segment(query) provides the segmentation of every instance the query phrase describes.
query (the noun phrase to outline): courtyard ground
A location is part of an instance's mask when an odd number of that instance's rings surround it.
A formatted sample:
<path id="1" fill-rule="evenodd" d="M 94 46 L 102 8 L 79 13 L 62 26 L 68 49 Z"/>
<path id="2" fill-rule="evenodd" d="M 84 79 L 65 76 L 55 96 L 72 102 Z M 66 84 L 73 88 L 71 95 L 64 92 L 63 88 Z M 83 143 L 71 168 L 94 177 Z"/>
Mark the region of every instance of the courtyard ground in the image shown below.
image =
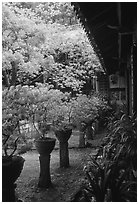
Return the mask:
<path id="1" fill-rule="evenodd" d="M 88 156 L 91 154 L 96 154 L 96 148 L 84 148 L 80 149 L 76 147 L 78 147 L 78 134 L 75 132 L 71 137 L 69 141 L 69 151 L 70 163 L 70 167 L 66 169 L 63 169 L 59 168 L 59 155 L 58 142 L 56 143 L 56 147 L 52 152 L 51 154 L 50 171 L 52 183 L 54 185 L 48 189 L 40 189 L 37 187 L 39 175 L 39 155 L 35 150 L 28 152 L 22 156 L 25 158 L 24 168 L 20 176 L 17 181 L 17 185 L 16 192 L 18 196 L 22 201 L 27 202 L 66 202 L 70 201 L 70 199 L 79 188 L 81 184 L 84 180 L 85 176 L 83 171 L 84 165 L 86 165 L 90 157 Z M 99 134 L 94 140 L 94 144 L 96 144 L 100 143 L 101 138 L 103 134 L 101 135 Z"/>

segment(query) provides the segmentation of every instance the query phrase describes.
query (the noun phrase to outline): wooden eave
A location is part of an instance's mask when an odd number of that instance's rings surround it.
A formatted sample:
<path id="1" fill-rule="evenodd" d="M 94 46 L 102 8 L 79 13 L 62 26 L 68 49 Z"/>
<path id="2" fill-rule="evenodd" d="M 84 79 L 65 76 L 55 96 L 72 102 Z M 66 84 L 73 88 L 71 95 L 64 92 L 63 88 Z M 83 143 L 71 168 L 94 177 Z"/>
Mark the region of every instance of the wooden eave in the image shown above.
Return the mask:
<path id="1" fill-rule="evenodd" d="M 110 74 L 115 72 L 120 68 L 122 63 L 126 63 L 130 52 L 130 48 L 132 44 L 133 38 L 133 33 L 136 32 L 137 8 L 137 2 L 121 2 L 123 3 L 117 2 L 71 2 L 74 6 L 75 11 L 83 26 L 90 42 L 99 58 L 102 65 L 106 73 Z"/>

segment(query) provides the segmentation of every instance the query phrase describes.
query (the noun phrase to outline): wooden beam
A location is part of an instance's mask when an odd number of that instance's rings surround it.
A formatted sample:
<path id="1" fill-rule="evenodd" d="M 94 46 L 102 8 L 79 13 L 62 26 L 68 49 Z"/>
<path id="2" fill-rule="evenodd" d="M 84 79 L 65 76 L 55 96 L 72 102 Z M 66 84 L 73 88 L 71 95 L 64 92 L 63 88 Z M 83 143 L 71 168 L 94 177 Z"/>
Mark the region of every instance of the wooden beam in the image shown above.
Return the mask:
<path id="1" fill-rule="evenodd" d="M 106 8 L 106 9 L 99 13 L 89 20 L 89 22 L 91 22 L 95 20 L 95 19 L 99 17 L 105 13 L 106 13 L 114 7 L 115 6 L 113 6 Z"/>

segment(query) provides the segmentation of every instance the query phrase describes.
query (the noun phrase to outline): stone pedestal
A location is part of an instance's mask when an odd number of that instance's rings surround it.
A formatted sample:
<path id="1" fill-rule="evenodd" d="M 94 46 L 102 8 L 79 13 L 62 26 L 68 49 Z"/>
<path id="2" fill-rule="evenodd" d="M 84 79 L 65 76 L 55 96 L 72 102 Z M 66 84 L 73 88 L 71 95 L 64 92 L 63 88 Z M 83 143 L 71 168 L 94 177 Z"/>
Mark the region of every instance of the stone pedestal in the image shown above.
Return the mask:
<path id="1" fill-rule="evenodd" d="M 2 201 L 5 202 L 16 202 L 17 198 L 16 199 L 15 193 L 16 183 L 15 183 L 17 179 L 20 175 L 23 168 L 24 163 L 25 159 L 20 156 L 14 156 L 10 157 L 4 156 L 2 158 Z"/>
<path id="2" fill-rule="evenodd" d="M 69 154 L 68 145 L 68 141 L 62 142 L 64 141 L 59 141 L 60 150 L 59 154 L 60 152 L 60 167 L 63 168 L 64 167 L 65 168 L 69 167 L 70 163 L 69 165 Z"/>
<path id="3" fill-rule="evenodd" d="M 59 141 L 59 145 L 60 149 L 59 148 L 60 158 L 60 167 L 63 168 L 68 168 L 70 166 L 69 161 L 69 156 L 68 145 L 68 141 L 72 133 L 72 129 L 67 129 L 63 130 L 55 131 L 55 134 L 56 136 Z"/>
<path id="4" fill-rule="evenodd" d="M 2 188 L 2 202 L 16 202 L 15 192 L 16 184 L 11 184 L 10 186 L 6 186 Z"/>
<path id="5" fill-rule="evenodd" d="M 50 169 L 50 155 L 41 155 L 39 156 L 40 164 L 40 174 L 39 178 L 38 187 L 43 188 L 48 188 L 51 184 Z"/>
<path id="6" fill-rule="evenodd" d="M 51 186 L 50 168 L 50 155 L 52 151 L 54 148 L 56 139 L 47 137 L 45 138 L 39 138 L 39 139 L 35 141 L 36 148 L 40 155 L 39 157 L 40 165 L 40 174 L 39 178 L 38 187 L 43 188 L 47 188 Z"/>

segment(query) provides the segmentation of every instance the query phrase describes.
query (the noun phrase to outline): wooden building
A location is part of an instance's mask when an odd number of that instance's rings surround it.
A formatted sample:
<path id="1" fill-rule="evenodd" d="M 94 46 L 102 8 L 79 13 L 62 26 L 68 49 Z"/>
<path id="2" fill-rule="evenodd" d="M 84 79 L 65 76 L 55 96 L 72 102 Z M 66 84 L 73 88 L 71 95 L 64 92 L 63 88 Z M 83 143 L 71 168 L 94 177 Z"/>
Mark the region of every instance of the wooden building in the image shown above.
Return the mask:
<path id="1" fill-rule="evenodd" d="M 85 30 L 89 40 L 96 52 L 105 71 L 106 75 L 106 82 L 109 81 L 109 89 L 110 97 L 111 101 L 115 100 L 118 104 L 122 102 L 126 103 L 128 108 L 128 113 L 131 114 L 137 110 L 137 54 L 137 43 L 136 39 L 137 35 L 137 2 L 73 2 L 74 7 L 75 11 L 83 26 Z M 102 78 L 99 78 L 99 89 L 104 88 L 105 87 L 104 82 L 105 80 L 102 80 Z"/>

